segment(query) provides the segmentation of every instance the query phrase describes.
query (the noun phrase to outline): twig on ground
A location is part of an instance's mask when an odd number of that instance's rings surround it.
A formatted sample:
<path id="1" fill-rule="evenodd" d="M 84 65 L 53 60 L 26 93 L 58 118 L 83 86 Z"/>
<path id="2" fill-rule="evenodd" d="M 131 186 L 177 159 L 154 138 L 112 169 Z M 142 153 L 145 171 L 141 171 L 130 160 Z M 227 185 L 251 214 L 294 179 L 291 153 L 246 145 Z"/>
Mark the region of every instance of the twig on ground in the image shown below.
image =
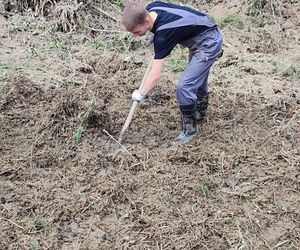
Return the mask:
<path id="1" fill-rule="evenodd" d="M 275 249 L 279 247 L 280 246 L 281 246 L 286 243 L 290 241 L 291 240 L 286 240 L 284 241 L 279 243 L 272 249 Z"/>
<path id="2" fill-rule="evenodd" d="M 3 218 L 0 219 L 5 220 L 19 228 L 23 230 L 24 230 L 24 228 L 15 222 L 9 219 Z"/>
<path id="3" fill-rule="evenodd" d="M 99 12 L 105 15 L 111 19 L 117 22 L 119 22 L 119 20 L 115 17 L 105 11 L 99 7 L 98 7 L 94 5 L 92 6 Z"/>

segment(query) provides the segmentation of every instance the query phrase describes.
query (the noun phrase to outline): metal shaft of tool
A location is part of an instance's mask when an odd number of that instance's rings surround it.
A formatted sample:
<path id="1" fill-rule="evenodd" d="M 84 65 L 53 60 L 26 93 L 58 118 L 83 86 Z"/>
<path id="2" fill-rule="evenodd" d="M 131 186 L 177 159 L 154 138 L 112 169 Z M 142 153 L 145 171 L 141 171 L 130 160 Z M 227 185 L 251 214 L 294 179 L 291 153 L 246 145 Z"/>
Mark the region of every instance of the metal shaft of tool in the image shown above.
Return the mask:
<path id="1" fill-rule="evenodd" d="M 133 118 L 136 108 L 138 104 L 138 102 L 137 101 L 133 101 L 133 103 L 129 113 L 126 120 L 125 124 L 124 124 L 119 136 L 118 141 L 120 143 L 121 143 L 123 136 L 127 130 Z M 139 88 L 141 91 L 144 84 L 151 69 L 153 60 L 152 58 L 151 60 L 146 71 L 142 80 L 142 82 Z"/>

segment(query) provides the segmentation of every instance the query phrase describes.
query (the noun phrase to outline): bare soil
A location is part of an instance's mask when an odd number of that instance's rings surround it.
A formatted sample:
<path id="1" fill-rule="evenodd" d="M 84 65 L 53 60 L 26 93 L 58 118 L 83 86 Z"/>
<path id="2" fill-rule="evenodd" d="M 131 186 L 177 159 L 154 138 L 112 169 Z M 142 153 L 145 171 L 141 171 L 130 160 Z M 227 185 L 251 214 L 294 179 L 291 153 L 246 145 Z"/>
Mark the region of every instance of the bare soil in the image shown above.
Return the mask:
<path id="1" fill-rule="evenodd" d="M 180 118 L 175 96 L 176 82 L 181 74 L 166 69 L 159 85 L 145 102 L 139 105 L 133 121 L 122 143 L 127 149 L 118 152 L 116 143 L 111 137 L 117 138 L 131 106 L 130 93 L 139 86 L 151 54 L 151 48 L 145 47 L 146 42 L 137 39 L 130 53 L 112 51 L 105 48 L 95 48 L 94 39 L 110 39 L 90 29 L 74 30 L 65 33 L 49 30 L 50 19 L 35 16 L 30 10 L 22 14 L 15 12 L 0 16 L 0 221 L 0 249 L 300 249 L 300 42 L 299 1 L 279 1 L 280 13 L 269 11 L 263 26 L 250 25 L 247 13 L 249 3 L 242 4 L 238 1 L 209 1 L 202 3 L 197 2 L 193 5 L 220 19 L 229 14 L 238 13 L 246 24 L 243 30 L 230 25 L 221 27 L 225 40 L 224 55 L 214 66 L 210 76 L 210 105 L 206 121 L 198 129 L 198 133 L 188 145 L 178 145 L 175 140 L 180 128 Z M 100 25 L 113 21 L 107 17 Z"/>

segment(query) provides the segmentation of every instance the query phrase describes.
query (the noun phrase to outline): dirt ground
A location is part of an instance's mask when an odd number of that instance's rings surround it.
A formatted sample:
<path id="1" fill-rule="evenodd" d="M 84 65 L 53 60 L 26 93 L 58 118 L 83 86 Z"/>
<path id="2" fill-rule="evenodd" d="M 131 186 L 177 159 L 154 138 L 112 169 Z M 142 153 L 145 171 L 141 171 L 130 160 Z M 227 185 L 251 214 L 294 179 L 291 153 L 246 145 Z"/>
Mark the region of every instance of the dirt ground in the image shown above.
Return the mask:
<path id="1" fill-rule="evenodd" d="M 57 20 L 35 15 L 31 9 L 24 12 L 6 11 L 0 2 L 0 229 L 0 249 L 234 249 L 300 249 L 300 1 L 275 1 L 278 5 L 265 6 L 263 25 L 255 25 L 249 21 L 249 1 L 202 1 L 194 1 L 193 6 L 206 11 L 224 23 L 220 25 L 224 38 L 224 56 L 214 65 L 209 82 L 211 97 L 206 121 L 198 129 L 198 133 L 188 145 L 178 145 L 175 140 L 181 125 L 175 96 L 176 84 L 181 72 L 172 70 L 172 65 L 166 68 L 160 83 L 146 101 L 138 107 L 133 121 L 122 143 L 127 150 L 116 151 L 116 144 L 112 137 L 117 139 L 131 106 L 130 93 L 138 87 L 148 64 L 152 50 L 143 39 L 131 40 L 120 27 L 118 39 L 113 40 L 104 32 L 114 20 L 106 15 L 99 23 L 84 29 L 77 23 L 75 29 L 67 32 L 53 31 L 51 24 Z M 237 13 L 240 19 L 225 25 L 224 18 Z M 130 43 L 130 52 L 115 49 Z M 118 16 L 118 6 L 112 6 L 115 11 L 108 14 Z M 244 23 L 242 28 L 235 24 Z M 66 24 L 75 25 L 75 21 Z"/>

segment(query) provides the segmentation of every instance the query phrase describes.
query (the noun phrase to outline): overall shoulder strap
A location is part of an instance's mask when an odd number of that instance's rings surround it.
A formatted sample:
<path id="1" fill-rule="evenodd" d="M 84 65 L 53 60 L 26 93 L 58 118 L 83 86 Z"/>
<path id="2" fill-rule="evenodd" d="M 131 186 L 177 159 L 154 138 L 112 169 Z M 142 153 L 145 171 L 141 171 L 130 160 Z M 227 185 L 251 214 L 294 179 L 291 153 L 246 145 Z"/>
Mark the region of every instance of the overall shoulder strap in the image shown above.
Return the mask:
<path id="1" fill-rule="evenodd" d="M 191 25 L 204 25 L 208 27 L 214 27 L 215 25 L 208 15 L 207 15 L 203 13 L 199 12 L 200 14 L 198 15 L 186 10 L 181 9 L 177 8 L 159 7 L 154 7 L 149 10 L 149 11 L 156 10 L 162 10 L 175 15 L 181 16 L 181 18 L 172 22 L 159 26 L 156 31 L 173 28 L 181 27 Z"/>

